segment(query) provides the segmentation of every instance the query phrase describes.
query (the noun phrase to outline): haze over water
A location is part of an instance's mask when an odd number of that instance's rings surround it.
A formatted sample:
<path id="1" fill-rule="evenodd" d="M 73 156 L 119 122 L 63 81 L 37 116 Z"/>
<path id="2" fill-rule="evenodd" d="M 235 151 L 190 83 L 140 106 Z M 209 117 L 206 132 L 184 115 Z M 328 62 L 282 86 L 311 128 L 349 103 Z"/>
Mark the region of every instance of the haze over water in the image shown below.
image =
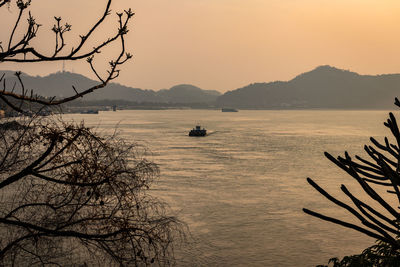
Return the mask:
<path id="1" fill-rule="evenodd" d="M 388 111 L 241 111 L 237 113 L 223 113 L 218 110 L 135 110 L 131 111 L 102 112 L 98 115 L 65 115 L 78 122 L 83 119 L 87 125 L 97 126 L 102 132 L 112 132 L 117 125 L 122 137 L 145 146 L 152 152 L 146 156 L 160 165 L 161 177 L 152 189 L 152 194 L 165 200 L 182 220 L 188 224 L 191 232 L 189 243 L 177 250 L 177 266 L 314 266 L 318 264 L 327 264 L 328 258 L 359 253 L 365 248 L 373 244 L 374 240 L 356 232 L 309 216 L 302 212 L 303 207 L 328 215 L 354 222 L 346 212 L 330 203 L 308 185 L 305 178 L 311 177 L 330 193 L 342 200 L 347 200 L 339 189 L 342 182 L 349 186 L 352 193 L 363 193 L 352 179 L 337 168 L 324 157 L 323 152 L 328 150 L 333 156 L 342 155 L 345 150 L 353 154 L 365 155 L 362 150 L 364 144 L 369 144 L 369 136 L 375 136 L 379 140 L 390 133 L 383 125 Z M 191 138 L 186 135 L 197 122 L 208 129 L 210 135 L 204 138 Z"/>

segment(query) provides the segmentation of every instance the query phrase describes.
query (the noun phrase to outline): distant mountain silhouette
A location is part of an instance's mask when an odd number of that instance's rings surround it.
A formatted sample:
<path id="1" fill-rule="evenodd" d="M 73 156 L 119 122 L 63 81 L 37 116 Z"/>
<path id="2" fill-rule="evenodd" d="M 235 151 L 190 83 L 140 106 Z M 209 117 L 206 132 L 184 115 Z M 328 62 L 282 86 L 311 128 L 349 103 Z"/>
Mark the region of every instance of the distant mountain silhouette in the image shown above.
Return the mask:
<path id="1" fill-rule="evenodd" d="M 330 108 L 338 109 L 342 108 L 359 109 L 363 109 L 392 108 L 394 97 L 400 96 L 400 74 L 373 75 L 360 75 L 354 72 L 339 69 L 329 66 L 321 66 L 309 72 L 304 73 L 287 82 L 280 81 L 267 83 L 255 83 L 239 89 L 228 92 L 217 98 L 217 105 L 222 107 L 226 106 L 238 108 Z"/>
<path id="2" fill-rule="evenodd" d="M 220 94 L 218 91 L 208 90 L 203 90 L 192 85 L 178 85 L 171 88 L 158 91 L 127 87 L 116 83 L 110 83 L 107 87 L 97 90 L 90 94 L 84 96 L 83 100 L 91 101 L 96 100 L 119 100 L 130 101 L 140 103 L 144 102 L 161 103 L 215 103 L 216 99 Z M 82 75 L 68 72 L 57 72 L 44 77 L 37 76 L 33 77 L 23 73 L 22 78 L 27 89 L 33 89 L 34 93 L 49 97 L 54 96 L 59 97 L 73 95 L 74 93 L 72 86 L 74 86 L 78 92 L 82 91 L 98 83 Z M 13 71 L 0 71 L 0 74 L 5 73 L 6 81 L 10 89 L 16 80 Z"/>
<path id="3" fill-rule="evenodd" d="M 171 88 L 167 90 L 165 89 L 158 91 L 157 94 L 159 96 L 166 102 L 186 103 L 190 103 L 197 102 L 206 103 L 215 102 L 217 97 L 221 95 L 218 91 L 210 90 L 204 90 L 192 85 L 182 84 L 183 85 L 178 85 Z"/>
<path id="4" fill-rule="evenodd" d="M 289 81 L 279 81 L 267 83 L 255 83 L 226 93 L 222 95 L 217 91 L 209 90 L 203 90 L 195 86 L 186 84 L 178 85 L 168 89 L 163 89 L 158 91 L 127 87 L 116 83 L 111 83 L 106 87 L 85 96 L 82 101 L 105 100 L 120 100 L 141 103 L 159 103 L 180 104 L 205 103 L 211 106 L 215 104 L 220 107 L 259 109 L 292 109 L 321 108 L 344 109 L 385 109 L 392 108 L 394 97 L 400 96 L 400 74 L 370 75 L 360 75 L 354 72 L 339 69 L 329 66 L 320 66 L 309 72 L 301 74 Z M 68 96 L 74 93 L 72 84 L 79 92 L 98 83 L 82 75 L 68 72 L 58 72 L 44 77 L 37 76 L 21 75 L 28 90 L 33 89 L 35 93 L 45 96 Z M 6 73 L 6 83 L 8 88 L 12 88 L 16 80 L 12 71 L 0 71 L 0 73 Z"/>

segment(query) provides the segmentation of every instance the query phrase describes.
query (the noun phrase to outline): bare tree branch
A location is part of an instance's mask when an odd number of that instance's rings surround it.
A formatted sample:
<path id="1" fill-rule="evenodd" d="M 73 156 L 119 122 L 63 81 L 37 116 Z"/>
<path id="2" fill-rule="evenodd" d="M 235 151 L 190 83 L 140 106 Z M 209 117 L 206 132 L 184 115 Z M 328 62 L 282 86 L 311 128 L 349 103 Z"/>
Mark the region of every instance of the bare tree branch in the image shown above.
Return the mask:
<path id="1" fill-rule="evenodd" d="M 306 213 L 321 219 L 335 223 L 358 231 L 383 242 L 392 248 L 392 251 L 400 252 L 400 214 L 397 207 L 393 207 L 387 197 L 384 197 L 369 184 L 373 184 L 376 186 L 390 186 L 394 190 L 387 190 L 388 194 L 397 198 L 397 201 L 400 206 L 400 156 L 399 152 L 400 142 L 400 133 L 395 116 L 389 112 L 389 118 L 384 124 L 389 129 L 397 144 L 391 144 L 387 137 L 384 138 L 384 144 L 371 137 L 370 140 L 374 146 L 364 146 L 365 150 L 371 159 L 367 160 L 359 156 L 354 157 L 360 162 L 354 161 L 346 151 L 345 156 L 335 158 L 325 151 L 326 157 L 357 181 L 369 198 L 375 201 L 376 208 L 368 205 L 355 196 L 342 184 L 341 188 L 343 192 L 352 202 L 355 208 L 338 200 L 330 195 L 312 180 L 308 177 L 308 182 L 321 194 L 338 206 L 347 210 L 354 216 L 359 219 L 361 223 L 369 229 L 364 228 L 327 216 L 311 211 L 307 209 L 303 209 Z M 400 107 L 400 102 L 396 97 L 395 104 Z"/>
<path id="2" fill-rule="evenodd" d="M 35 103 L 46 106 L 58 106 L 76 99 L 104 87 L 111 81 L 119 76 L 119 69 L 116 68 L 123 64 L 133 56 L 125 52 L 125 41 L 124 37 L 128 32 L 128 24 L 134 14 L 130 9 L 124 11 L 124 13 L 117 13 L 119 27 L 115 34 L 86 52 L 82 52 L 85 48 L 88 40 L 92 35 L 110 14 L 110 8 L 112 1 L 108 0 L 103 14 L 85 35 L 80 36 L 80 43 L 68 53 L 63 55 L 58 55 L 63 51 L 66 46 L 64 33 L 71 31 L 71 25 L 67 23 L 62 26 L 60 17 L 55 17 L 56 22 L 52 29 L 55 35 L 55 45 L 54 52 L 50 55 L 46 55 L 39 52 L 34 47 L 30 45 L 31 40 L 37 37 L 38 30 L 41 25 L 37 23 L 29 12 L 28 26 L 27 31 L 22 38 L 13 45 L 13 40 L 14 34 L 18 27 L 23 13 L 28 9 L 30 2 L 17 1 L 19 12 L 15 25 L 9 39 L 7 50 L 0 52 L 0 62 L 14 62 L 18 63 L 64 61 L 73 61 L 87 59 L 91 69 L 101 83 L 86 89 L 79 93 L 75 89 L 75 94 L 69 97 L 48 99 L 34 94 L 33 89 L 29 96 L 19 75 L 18 79 L 22 88 L 22 93 L 17 93 L 12 90 L 6 90 L 6 86 L 0 93 L 0 97 L 3 101 L 7 101 L 7 105 L 19 113 L 24 113 L 22 106 L 18 106 L 10 102 L 7 98 L 12 98 L 24 102 L 28 102 Z M 110 68 L 107 72 L 106 77 L 102 78 L 96 70 L 93 64 L 94 56 L 99 53 L 105 47 L 118 40 L 121 42 L 121 50 L 114 60 L 110 60 Z"/>
<path id="3" fill-rule="evenodd" d="M 43 63 L 64 60 L 69 61 L 86 60 L 100 83 L 78 91 L 72 85 L 72 95 L 61 98 L 39 96 L 25 83 L 20 71 L 15 73 L 16 79 L 11 88 L 7 82 L 5 75 L 0 75 L 3 88 L 0 92 L 0 102 L 13 111 L 8 116 L 17 113 L 18 117 L 9 117 L 0 121 L 0 245 L 0 265 L 48 265 L 65 266 L 65 262 L 78 266 L 87 265 L 124 266 L 128 265 L 145 266 L 155 263 L 159 265 L 172 265 L 174 260 L 174 243 L 185 238 L 184 224 L 173 216 L 167 214 L 167 205 L 148 194 L 148 189 L 159 173 L 157 165 L 145 159 L 139 145 L 128 143 L 114 135 L 102 136 L 81 124 L 67 123 L 55 116 L 43 117 L 39 113 L 48 106 L 57 107 L 104 87 L 119 76 L 120 67 L 133 56 L 126 52 L 125 36 L 128 32 L 128 25 L 134 14 L 130 8 L 118 14 L 118 31 L 89 48 L 91 38 L 111 13 L 111 0 L 105 0 L 105 10 L 99 18 L 80 39 L 76 47 L 67 52 L 67 44 L 72 26 L 58 17 L 54 17 L 55 21 L 52 30 L 54 34 L 54 46 L 48 54 L 39 52 L 32 41 L 38 39 L 40 25 L 30 11 L 31 0 L 0 0 L 0 8 L 15 4 L 19 13 L 10 25 L 10 34 L 5 42 L 0 42 L 0 62 L 31 63 Z M 96 68 L 95 61 L 102 49 L 115 42 L 120 45 L 104 76 Z M 23 20 L 26 16 L 27 24 L 23 27 Z"/>

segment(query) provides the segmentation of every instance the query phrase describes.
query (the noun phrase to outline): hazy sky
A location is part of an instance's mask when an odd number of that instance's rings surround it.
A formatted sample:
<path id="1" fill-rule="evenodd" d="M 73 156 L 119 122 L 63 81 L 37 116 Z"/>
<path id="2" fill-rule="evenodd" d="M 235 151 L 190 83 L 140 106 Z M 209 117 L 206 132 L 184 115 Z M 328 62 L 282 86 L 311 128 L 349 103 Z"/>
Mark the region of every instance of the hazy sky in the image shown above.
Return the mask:
<path id="1" fill-rule="evenodd" d="M 400 1 L 396 0 L 142 0 L 114 0 L 113 8 L 114 12 L 130 6 L 136 12 L 127 40 L 128 48 L 135 58 L 124 66 L 120 77 L 117 82 L 134 87 L 153 89 L 168 88 L 179 83 L 190 83 L 205 89 L 215 89 L 223 92 L 241 87 L 254 82 L 266 82 L 276 80 L 288 80 L 319 65 L 330 65 L 364 74 L 400 73 Z M 61 16 L 73 25 L 73 32 L 69 33 L 69 44 L 73 44 L 77 34 L 85 33 L 89 26 L 102 11 L 106 0 L 69 1 L 53 0 L 32 0 L 32 12 L 43 26 L 39 33 L 37 44 L 45 50 L 53 43 L 48 31 L 52 26 L 53 15 Z M 2 65 L 1 69 L 21 69 L 29 73 L 42 75 L 62 69 L 62 62 L 56 64 Z M 66 63 L 66 69 L 92 77 L 87 65 L 87 63 Z M 0 10 L 0 24 L 6 25 L 15 20 L 16 12 L 12 8 Z M 108 17 L 108 23 L 94 39 L 98 40 L 111 29 L 116 29 L 115 16 Z M 4 40 L 7 31 L 2 27 L 0 37 Z M 112 51 L 104 51 L 103 56 L 109 55 Z"/>

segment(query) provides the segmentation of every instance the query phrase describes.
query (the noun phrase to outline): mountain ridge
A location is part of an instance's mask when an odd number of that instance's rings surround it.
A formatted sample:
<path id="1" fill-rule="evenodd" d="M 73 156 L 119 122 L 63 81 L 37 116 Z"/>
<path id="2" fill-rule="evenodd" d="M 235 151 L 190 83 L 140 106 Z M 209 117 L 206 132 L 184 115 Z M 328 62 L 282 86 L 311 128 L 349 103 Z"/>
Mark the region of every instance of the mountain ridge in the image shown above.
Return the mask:
<path id="1" fill-rule="evenodd" d="M 214 90 L 204 90 L 191 84 L 179 84 L 168 89 L 154 90 L 129 87 L 116 83 L 111 83 L 106 87 L 85 96 L 82 101 L 94 101 L 105 100 L 109 101 L 118 100 L 139 103 L 146 103 L 189 104 L 200 103 L 207 104 L 203 107 L 227 107 L 243 109 L 311 109 L 317 108 L 338 109 L 384 109 L 391 108 L 395 97 L 400 95 L 400 74 L 363 75 L 347 70 L 337 68 L 327 65 L 315 67 L 310 71 L 302 73 L 287 81 L 278 81 L 254 83 L 222 94 Z M 34 92 L 44 96 L 53 96 L 60 97 L 75 94 L 72 88 L 73 84 L 78 92 L 97 84 L 97 82 L 79 74 L 68 72 L 57 72 L 42 77 L 23 74 L 22 78 L 28 89 L 34 89 Z M 16 80 L 12 71 L 0 71 L 7 74 L 7 87 L 11 89 Z"/>
<path id="2" fill-rule="evenodd" d="M 308 72 L 303 73 L 288 81 L 278 81 L 267 83 L 256 83 L 227 92 L 217 99 L 217 106 L 228 106 L 238 108 L 275 109 L 288 108 L 292 109 L 303 108 L 364 109 L 390 108 L 396 96 L 400 95 L 400 74 L 362 75 L 351 71 L 339 69 L 328 65 L 324 65 L 316 68 Z"/>
<path id="3" fill-rule="evenodd" d="M 158 91 L 147 89 L 134 88 L 116 83 L 110 83 L 105 87 L 84 96 L 83 101 L 89 101 L 112 100 L 122 100 L 140 103 L 144 102 L 163 103 L 215 103 L 216 99 L 220 94 L 217 90 L 204 90 L 191 84 L 182 84 L 174 86 L 169 89 L 163 89 Z M 80 74 L 68 72 L 58 72 L 43 76 L 31 76 L 23 72 L 21 76 L 26 88 L 33 89 L 33 92 L 46 97 L 63 97 L 71 95 L 75 93 L 72 87 L 73 85 L 79 93 L 80 92 L 99 83 Z M 16 81 L 15 72 L 4 70 L 0 72 L 5 73 L 8 87 L 12 87 Z"/>

